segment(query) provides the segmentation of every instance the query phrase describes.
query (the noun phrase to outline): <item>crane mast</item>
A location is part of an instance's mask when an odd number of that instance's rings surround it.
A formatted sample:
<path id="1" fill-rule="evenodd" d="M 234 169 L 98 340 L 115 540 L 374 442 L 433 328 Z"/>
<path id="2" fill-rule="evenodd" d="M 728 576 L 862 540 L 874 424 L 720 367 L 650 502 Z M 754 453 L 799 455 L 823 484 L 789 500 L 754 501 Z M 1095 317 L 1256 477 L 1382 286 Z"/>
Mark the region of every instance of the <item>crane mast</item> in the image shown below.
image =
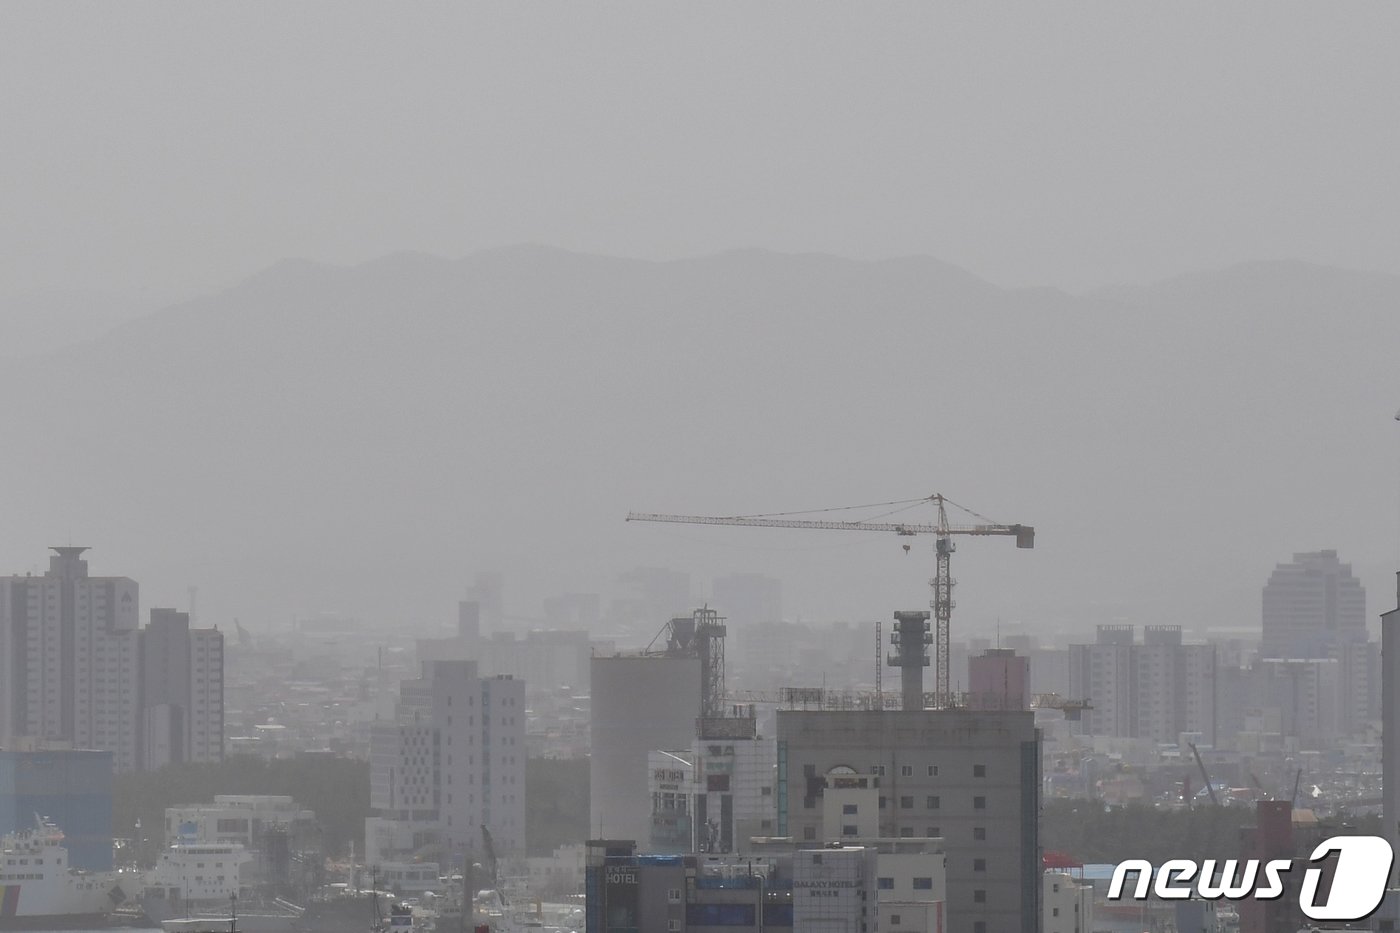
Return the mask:
<path id="1" fill-rule="evenodd" d="M 827 530 L 877 531 L 892 532 L 900 536 L 935 535 L 935 576 L 929 580 L 933 597 L 930 603 L 935 618 L 936 670 L 935 694 L 939 706 L 949 706 L 952 690 L 949 659 L 951 614 L 955 604 L 951 596 L 955 582 L 950 573 L 950 560 L 955 547 L 952 535 L 1013 536 L 1018 548 L 1032 548 L 1034 544 L 1034 528 L 1028 525 L 996 523 L 947 499 L 941 493 L 924 498 L 877 505 L 908 505 L 930 503 L 936 506 L 937 515 L 935 523 L 919 523 L 786 518 L 772 515 L 709 516 L 630 512 L 626 521 L 635 521 Z M 949 522 L 946 507 L 949 503 L 980 520 L 972 524 L 953 524 Z"/>
<path id="2" fill-rule="evenodd" d="M 955 604 L 952 598 L 952 591 L 955 581 L 951 578 L 950 559 L 955 547 L 950 535 L 946 532 L 939 532 L 935 542 L 935 576 L 930 582 L 933 598 L 930 604 L 935 616 L 935 637 L 936 657 L 935 690 L 941 707 L 947 707 L 952 689 L 950 674 L 950 627 L 952 610 Z M 935 497 L 938 505 L 938 527 L 948 529 L 946 512 L 942 495 Z"/>

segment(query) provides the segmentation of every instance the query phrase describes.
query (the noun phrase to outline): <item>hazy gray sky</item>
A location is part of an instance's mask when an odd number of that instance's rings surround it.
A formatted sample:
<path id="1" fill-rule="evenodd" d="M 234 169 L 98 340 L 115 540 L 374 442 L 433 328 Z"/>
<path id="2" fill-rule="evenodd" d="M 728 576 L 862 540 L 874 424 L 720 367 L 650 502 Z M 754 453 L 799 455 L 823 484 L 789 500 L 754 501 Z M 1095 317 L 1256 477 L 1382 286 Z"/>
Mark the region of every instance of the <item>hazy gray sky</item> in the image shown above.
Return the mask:
<path id="1" fill-rule="evenodd" d="M 1400 7 L 1376 4 L 363 4 L 6 4 L 0 7 L 0 357 L 67 342 L 176 298 L 217 292 L 288 256 L 352 265 L 406 249 L 453 257 L 520 242 L 660 260 L 752 246 L 870 259 L 926 253 L 1007 286 L 1049 284 L 1076 290 L 1278 257 L 1400 274 L 1400 75 L 1393 48 Z M 1006 590 L 1072 615 L 1088 592 L 1110 611 L 1143 602 L 1145 620 L 1252 620 L 1267 569 L 1296 550 L 1338 546 L 1385 607 L 1394 543 L 1393 284 L 1283 266 L 1143 291 L 1155 331 L 1090 300 L 1059 309 L 1086 331 L 1038 333 L 1056 299 L 1037 295 L 1024 318 L 981 314 L 1021 299 L 1000 294 L 975 308 L 966 281 L 902 267 L 823 273 L 869 278 L 889 294 L 828 295 L 773 258 L 621 272 L 596 263 L 563 294 L 521 287 L 554 258 L 484 258 L 485 280 L 510 283 L 484 295 L 441 269 L 443 306 L 414 290 L 430 278 L 406 259 L 328 275 L 298 266 L 55 362 L 0 366 L 12 393 L 47 391 L 24 417 L 45 443 L 0 461 L 0 487 L 26 491 L 10 508 L 10 568 L 27 566 L 65 531 L 104 550 L 102 572 L 134 574 L 162 601 L 196 581 L 209 607 L 241 611 L 203 567 L 252 575 L 232 557 L 261 535 L 283 543 L 286 591 L 330 607 L 348 567 L 376 567 L 425 521 L 440 521 L 442 565 L 406 568 L 442 585 L 429 607 L 449 606 L 473 570 L 559 565 L 572 553 L 709 570 L 677 544 L 695 530 L 623 528 L 628 507 L 722 512 L 819 506 L 944 491 L 1001 518 L 1043 526 L 1036 555 L 959 556 L 969 595 L 1007 566 Z M 771 545 L 739 540 L 732 565 L 783 575 L 794 610 L 830 605 L 853 587 L 803 570 L 808 543 L 790 565 L 745 563 Z M 723 365 L 722 393 L 659 392 L 700 347 Z M 405 449 L 430 465 L 460 514 L 427 497 L 398 502 Z M 917 606 L 925 573 L 891 568 L 880 551 L 867 592 Z M 1234 517 L 1233 564 L 1191 544 L 1208 514 Z M 709 465 L 678 475 L 700 436 L 731 458 L 727 482 Z M 381 541 L 345 502 L 363 499 L 405 526 Z M 573 483 L 573 514 L 508 501 Z M 414 313 L 428 333 L 458 327 L 461 307 L 483 317 L 450 345 L 398 325 Z M 220 506 L 229 487 L 250 481 L 267 514 Z M 1203 472 L 1191 512 L 1155 492 Z M 594 354 L 589 396 L 564 377 L 582 358 L 576 339 Z M 831 345 L 825 332 L 882 312 L 886 322 Z M 557 460 L 561 436 L 590 453 L 589 473 Z M 327 466 L 322 435 L 332 414 L 348 447 Z M 399 396 L 362 376 L 381 369 L 422 391 Z M 968 597 L 967 612 L 994 618 L 1023 608 Z M 1176 581 L 1214 575 L 1183 613 Z M 263 312 L 282 342 L 242 332 Z M 309 557 L 326 537 L 363 551 Z M 1118 545 L 1127 527 L 1150 527 L 1149 544 Z M 323 479 L 340 462 L 364 468 L 336 485 Z M 445 352 L 441 374 L 415 357 Z M 581 540 L 534 531 L 567 524 Z M 594 587 L 585 575 L 548 586 Z M 349 524 L 329 536 L 326 515 Z"/>
<path id="2" fill-rule="evenodd" d="M 74 290 L 167 296 L 218 288 L 287 255 L 350 263 L 405 248 L 456 256 L 479 248 L 525 241 L 636 257 L 665 258 L 746 245 L 864 257 L 930 253 L 1004 284 L 1052 283 L 1073 288 L 1144 279 L 1251 258 L 1300 258 L 1400 272 L 1396 37 L 1400 8 L 1384 4 L 737 4 L 39 4 L 0 7 L 4 206 L 0 221 L 0 298 Z"/>

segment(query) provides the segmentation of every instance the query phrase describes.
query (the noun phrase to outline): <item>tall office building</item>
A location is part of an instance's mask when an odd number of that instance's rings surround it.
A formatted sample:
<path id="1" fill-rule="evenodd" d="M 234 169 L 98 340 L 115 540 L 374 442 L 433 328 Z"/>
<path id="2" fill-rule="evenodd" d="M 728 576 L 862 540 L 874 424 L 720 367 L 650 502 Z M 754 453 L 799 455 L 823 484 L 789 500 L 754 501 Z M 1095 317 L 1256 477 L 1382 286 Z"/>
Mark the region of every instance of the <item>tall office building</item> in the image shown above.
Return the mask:
<path id="1" fill-rule="evenodd" d="M 449 864 L 469 852 L 482 854 L 482 826 L 490 832 L 497 855 L 525 853 L 525 682 L 508 676 L 480 677 L 475 662 L 454 660 L 424 661 L 422 678 L 402 682 L 395 720 L 373 724 L 371 731 L 371 805 L 377 815 L 366 820 L 366 857 L 371 864 L 431 856 Z"/>
<path id="2" fill-rule="evenodd" d="M 52 742 L 112 752 L 116 771 L 132 771 L 137 765 L 139 710 L 138 586 L 128 577 L 90 577 L 83 547 L 54 547 L 48 571 L 37 577 L 30 575 L 0 578 L 0 743 L 11 745 L 22 735 L 40 744 Z"/>
<path id="3" fill-rule="evenodd" d="M 1206 744 L 1215 744 L 1217 737 L 1217 669 L 1215 644 L 1184 644 L 1180 626 L 1146 625 L 1142 642 L 1136 642 L 1134 625 L 1100 625 L 1095 644 L 1069 646 L 1070 673 L 1069 684 L 1070 697 L 1091 699 L 1093 708 L 1083 712 L 1082 733 L 1145 739 L 1159 743 L 1177 743 L 1182 732 L 1201 733 Z"/>
<path id="4" fill-rule="evenodd" d="M 1345 734 L 1361 729 L 1376 713 L 1379 700 L 1377 646 L 1370 642 L 1366 626 L 1365 590 L 1353 575 L 1349 564 L 1341 563 L 1334 549 L 1294 554 L 1292 562 L 1277 565 L 1262 591 L 1262 634 L 1259 658 L 1264 659 L 1335 659 L 1338 663 L 1340 699 L 1338 728 Z"/>
<path id="5" fill-rule="evenodd" d="M 153 770 L 169 763 L 221 761 L 223 757 L 224 721 L 223 692 L 223 635 L 216 629 L 191 629 L 189 614 L 172 609 L 153 608 L 146 628 L 140 634 L 140 671 L 141 719 L 139 765 L 142 770 Z"/>
<path id="6" fill-rule="evenodd" d="M 1292 563 L 1278 563 L 1262 591 L 1262 634 L 1260 656 L 1267 658 L 1324 658 L 1337 656 L 1335 649 L 1341 644 L 1367 641 L 1365 595 L 1362 585 L 1352 574 L 1350 565 L 1340 562 L 1335 550 L 1293 554 Z"/>
<path id="7" fill-rule="evenodd" d="M 1040 743 L 1031 712 L 977 712 L 961 709 L 888 711 L 778 710 L 778 836 L 791 836 L 799 845 L 842 836 L 838 827 L 824 827 L 828 784 L 864 774 L 878 778 L 877 805 L 879 836 L 899 838 L 943 837 L 947 861 L 948 929 L 979 933 L 1036 933 L 1040 919 L 1041 866 L 1038 833 L 1040 793 Z"/>

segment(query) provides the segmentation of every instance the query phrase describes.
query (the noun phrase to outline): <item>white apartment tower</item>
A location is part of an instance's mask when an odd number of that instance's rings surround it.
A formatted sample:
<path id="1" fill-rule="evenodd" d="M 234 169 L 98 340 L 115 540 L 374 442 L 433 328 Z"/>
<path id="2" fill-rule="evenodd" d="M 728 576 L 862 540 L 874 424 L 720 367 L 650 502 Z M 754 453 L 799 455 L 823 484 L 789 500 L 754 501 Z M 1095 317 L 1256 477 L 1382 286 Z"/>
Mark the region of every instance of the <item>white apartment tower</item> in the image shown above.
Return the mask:
<path id="1" fill-rule="evenodd" d="M 190 760 L 196 762 L 221 761 L 224 754 L 224 645 L 222 633 L 216 628 L 191 630 L 191 707 L 192 725 L 190 747 Z"/>
<path id="2" fill-rule="evenodd" d="M 482 827 L 489 829 L 496 855 L 523 854 L 525 843 L 525 682 L 508 676 L 480 677 L 474 661 L 439 660 L 423 662 L 423 677 L 402 683 L 395 720 L 373 724 L 371 732 L 371 805 L 379 814 L 366 821 L 366 844 L 369 863 L 414 857 L 429 849 L 442 853 L 444 863 L 466 853 L 482 853 Z"/>
<path id="3" fill-rule="evenodd" d="M 140 634 L 141 676 L 141 720 L 139 765 L 144 770 L 152 770 L 169 763 L 221 761 L 223 757 L 224 719 L 223 694 L 223 635 L 216 629 L 190 629 L 188 614 L 171 609 L 152 608 L 148 624 Z"/>
<path id="4" fill-rule="evenodd" d="M 137 767 L 139 704 L 138 585 L 126 577 L 89 577 L 83 547 L 54 547 L 48 571 L 41 576 L 23 575 L 0 578 L 0 744 L 10 744 L 22 736 L 38 742 L 70 743 L 74 748 L 112 751 L 116 771 L 130 771 Z"/>
<path id="5" fill-rule="evenodd" d="M 1184 644 L 1180 626 L 1145 625 L 1143 642 L 1136 642 L 1134 625 L 1100 625 L 1095 644 L 1069 646 L 1069 688 L 1071 697 L 1091 699 L 1092 709 L 1084 711 L 1081 730 L 1084 734 L 1137 738 L 1175 745 L 1182 732 L 1200 732 L 1207 745 L 1217 742 L 1217 668 L 1215 644 Z"/>

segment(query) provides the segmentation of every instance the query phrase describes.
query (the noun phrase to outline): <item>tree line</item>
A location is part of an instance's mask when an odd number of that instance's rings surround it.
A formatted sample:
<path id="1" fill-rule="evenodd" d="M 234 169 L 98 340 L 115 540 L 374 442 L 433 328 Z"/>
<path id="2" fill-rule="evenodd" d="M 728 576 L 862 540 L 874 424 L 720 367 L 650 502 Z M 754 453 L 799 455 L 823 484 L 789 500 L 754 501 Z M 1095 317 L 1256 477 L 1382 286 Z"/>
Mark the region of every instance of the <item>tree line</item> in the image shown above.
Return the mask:
<path id="1" fill-rule="evenodd" d="M 1177 857 L 1198 860 L 1239 858 L 1241 854 L 1241 832 L 1256 823 L 1254 806 L 1225 806 L 1201 805 L 1188 809 L 1159 809 L 1147 804 L 1107 808 L 1100 802 L 1081 799 L 1052 799 L 1043 803 L 1039 837 L 1043 850 L 1063 852 L 1083 863 L 1116 863 L 1131 858 L 1146 859 L 1155 864 Z M 1379 819 L 1373 816 L 1334 822 L 1319 828 L 1329 835 L 1379 833 Z"/>

